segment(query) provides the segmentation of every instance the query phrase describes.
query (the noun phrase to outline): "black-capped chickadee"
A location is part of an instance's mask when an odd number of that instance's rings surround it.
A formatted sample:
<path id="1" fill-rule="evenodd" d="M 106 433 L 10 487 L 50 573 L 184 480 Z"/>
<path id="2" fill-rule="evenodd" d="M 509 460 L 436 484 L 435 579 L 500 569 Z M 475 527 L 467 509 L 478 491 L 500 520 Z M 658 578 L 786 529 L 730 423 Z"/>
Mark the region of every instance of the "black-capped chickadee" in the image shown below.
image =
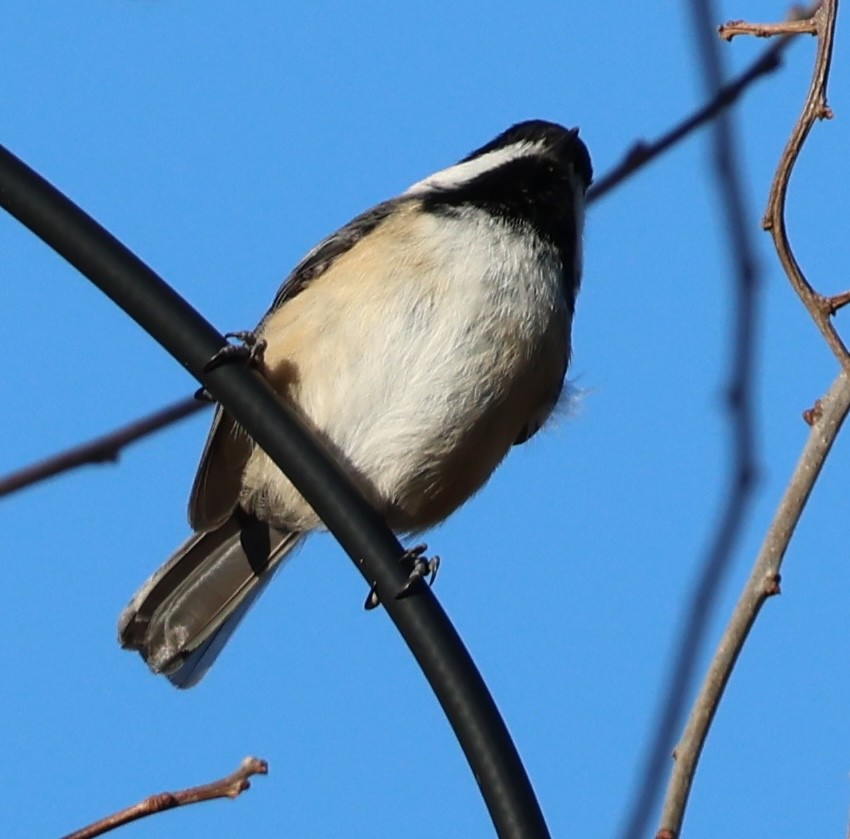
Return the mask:
<path id="1" fill-rule="evenodd" d="M 255 333 L 265 344 L 262 372 L 280 396 L 294 406 L 337 455 L 363 493 L 397 531 L 417 532 L 445 519 L 484 484 L 512 446 L 526 441 L 542 426 L 558 400 L 569 361 L 571 324 L 581 275 L 584 198 L 592 176 L 590 157 L 576 130 L 541 120 L 515 125 L 455 165 L 421 180 L 403 193 L 365 212 L 317 245 L 285 281 Z M 211 665 L 243 616 L 299 540 L 322 525 L 311 508 L 264 452 L 220 407 L 216 413 L 188 505 L 194 534 L 140 590 L 119 618 L 121 646 L 138 650 L 155 673 L 164 673 L 178 687 L 193 686 Z"/>

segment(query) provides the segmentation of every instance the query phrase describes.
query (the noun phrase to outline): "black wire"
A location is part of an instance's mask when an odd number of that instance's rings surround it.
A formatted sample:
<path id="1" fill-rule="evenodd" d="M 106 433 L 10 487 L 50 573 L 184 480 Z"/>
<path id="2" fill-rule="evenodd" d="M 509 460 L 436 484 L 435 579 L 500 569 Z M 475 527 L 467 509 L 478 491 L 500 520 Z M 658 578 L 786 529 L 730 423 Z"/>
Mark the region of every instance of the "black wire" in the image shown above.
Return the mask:
<path id="1" fill-rule="evenodd" d="M 224 338 L 166 283 L 88 215 L 7 150 L 0 145 L 0 204 L 94 283 L 133 318 L 190 371 L 265 450 L 308 501 L 377 592 L 385 608 L 417 660 L 448 717 L 470 765 L 500 837 L 504 839 L 541 839 L 550 836 L 528 777 L 493 699 L 451 622 L 427 586 L 422 582 L 412 596 L 397 600 L 394 596 L 406 582 L 411 564 L 398 561 L 405 552 L 393 534 L 353 486 L 329 454 L 276 397 L 262 377 L 239 364 L 224 364 L 207 373 L 203 368 L 224 343 Z"/>

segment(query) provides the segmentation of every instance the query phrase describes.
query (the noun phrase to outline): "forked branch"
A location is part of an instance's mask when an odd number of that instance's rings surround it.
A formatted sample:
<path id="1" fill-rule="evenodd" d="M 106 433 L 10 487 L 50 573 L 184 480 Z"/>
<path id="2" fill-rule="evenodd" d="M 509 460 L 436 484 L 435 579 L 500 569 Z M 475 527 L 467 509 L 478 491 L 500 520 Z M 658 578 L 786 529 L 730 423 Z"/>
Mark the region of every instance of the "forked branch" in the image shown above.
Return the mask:
<path id="1" fill-rule="evenodd" d="M 813 77 L 801 116 L 795 125 L 775 173 L 763 225 L 771 233 L 780 260 L 793 286 L 844 368 L 815 413 L 811 412 L 812 429 L 800 459 L 769 529 L 750 576 L 712 661 L 676 750 L 674 767 L 668 786 L 657 839 L 674 839 L 679 836 L 696 767 L 712 721 L 741 649 L 766 599 L 779 592 L 781 564 L 799 519 L 832 445 L 850 409 L 850 356 L 834 329 L 823 304 L 824 298 L 813 290 L 796 261 L 788 241 L 784 216 L 788 182 L 803 143 L 816 120 L 831 116 L 826 103 L 826 87 L 831 57 L 838 0 L 825 0 L 812 13 L 809 20 L 770 25 L 735 22 L 720 28 L 720 34 L 728 40 L 737 33 L 764 36 L 814 31 L 819 38 Z"/>

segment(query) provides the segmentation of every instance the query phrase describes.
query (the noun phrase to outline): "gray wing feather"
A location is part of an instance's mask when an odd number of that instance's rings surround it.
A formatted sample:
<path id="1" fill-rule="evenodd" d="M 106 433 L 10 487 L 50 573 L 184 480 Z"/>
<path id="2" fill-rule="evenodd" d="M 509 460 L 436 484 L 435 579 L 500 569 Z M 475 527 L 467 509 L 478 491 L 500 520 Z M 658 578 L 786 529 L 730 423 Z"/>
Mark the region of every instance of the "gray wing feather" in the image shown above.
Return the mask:
<path id="1" fill-rule="evenodd" d="M 253 449 L 253 441 L 229 415 L 219 406 L 216 411 L 200 462 L 189 499 L 189 523 L 195 531 L 209 531 L 219 526 L 227 520 L 237 506 L 241 489 L 242 473 Z"/>
<path id="2" fill-rule="evenodd" d="M 277 293 L 266 316 L 294 297 L 312 281 L 323 274 L 337 258 L 349 250 L 398 208 L 399 204 L 416 199 L 400 196 L 381 203 L 361 214 L 322 241 L 307 254 L 286 279 Z"/>

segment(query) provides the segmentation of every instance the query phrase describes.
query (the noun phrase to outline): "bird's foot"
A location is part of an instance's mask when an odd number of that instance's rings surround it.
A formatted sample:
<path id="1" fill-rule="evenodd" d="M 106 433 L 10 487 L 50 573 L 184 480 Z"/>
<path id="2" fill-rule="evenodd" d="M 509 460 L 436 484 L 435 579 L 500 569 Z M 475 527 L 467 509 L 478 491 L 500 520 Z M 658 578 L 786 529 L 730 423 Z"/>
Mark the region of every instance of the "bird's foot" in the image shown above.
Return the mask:
<path id="1" fill-rule="evenodd" d="M 441 561 L 439 556 L 429 557 L 423 556 L 427 549 L 427 545 L 421 544 L 408 549 L 398 560 L 401 562 L 413 560 L 413 565 L 407 580 L 395 595 L 395 599 L 402 599 L 412 594 L 418 581 L 428 578 L 429 587 L 433 586 Z M 380 605 L 380 599 L 377 593 L 375 584 L 371 588 L 364 604 L 364 609 L 371 610 Z"/>
<path id="2" fill-rule="evenodd" d="M 265 339 L 258 337 L 253 331 L 236 331 L 225 333 L 225 338 L 228 342 L 210 358 L 204 367 L 204 372 L 209 372 L 226 363 L 237 361 L 248 366 L 261 367 L 267 343 Z M 195 398 L 204 401 L 215 401 L 206 388 L 201 388 L 195 394 Z M 235 339 L 237 343 L 229 343 L 230 339 Z"/>

